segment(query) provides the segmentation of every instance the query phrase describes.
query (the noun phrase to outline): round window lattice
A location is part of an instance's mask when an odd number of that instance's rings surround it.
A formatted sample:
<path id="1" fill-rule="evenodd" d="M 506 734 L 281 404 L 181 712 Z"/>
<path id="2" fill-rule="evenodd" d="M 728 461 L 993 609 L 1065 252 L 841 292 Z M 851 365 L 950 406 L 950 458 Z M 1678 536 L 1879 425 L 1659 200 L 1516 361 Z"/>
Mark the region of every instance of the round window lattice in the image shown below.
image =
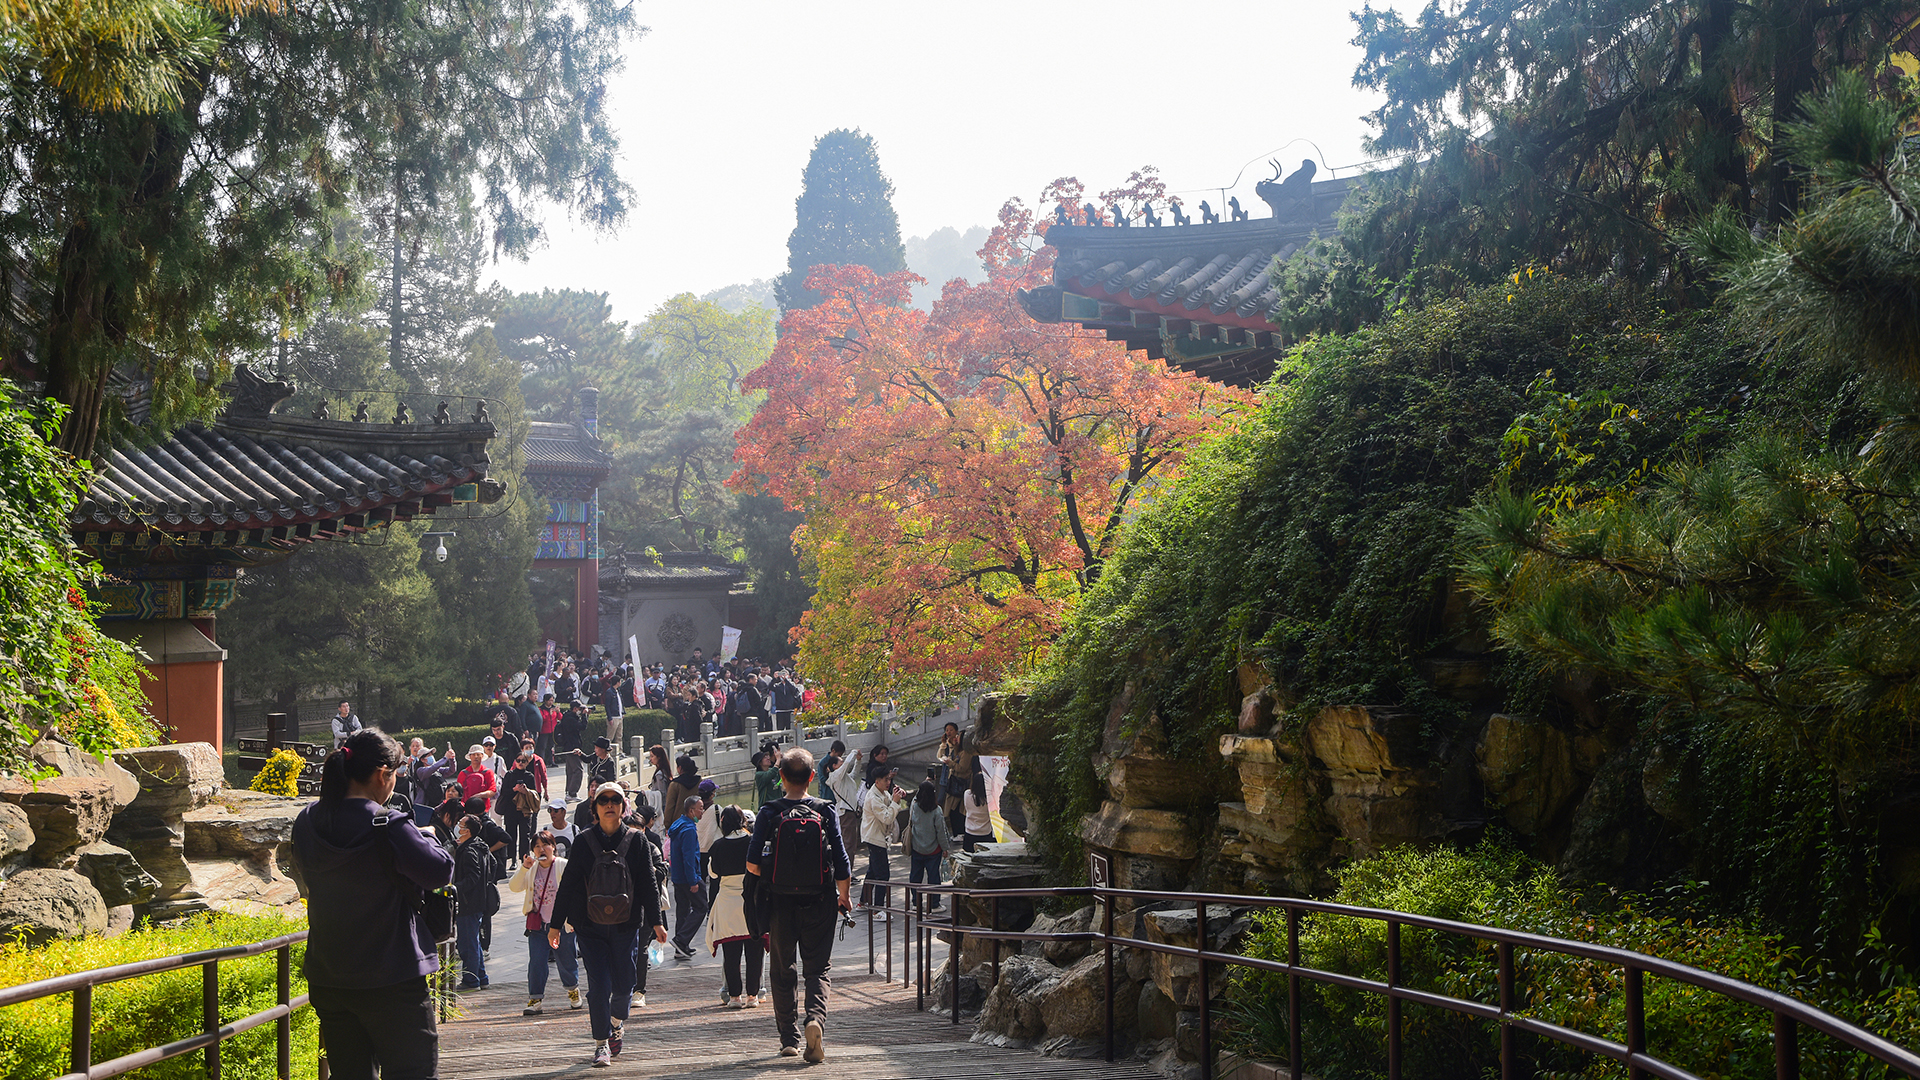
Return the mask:
<path id="1" fill-rule="evenodd" d="M 657 631 L 657 640 L 668 655 L 679 655 L 687 653 L 692 646 L 697 635 L 697 629 L 693 620 L 687 614 L 676 612 L 663 618 Z"/>

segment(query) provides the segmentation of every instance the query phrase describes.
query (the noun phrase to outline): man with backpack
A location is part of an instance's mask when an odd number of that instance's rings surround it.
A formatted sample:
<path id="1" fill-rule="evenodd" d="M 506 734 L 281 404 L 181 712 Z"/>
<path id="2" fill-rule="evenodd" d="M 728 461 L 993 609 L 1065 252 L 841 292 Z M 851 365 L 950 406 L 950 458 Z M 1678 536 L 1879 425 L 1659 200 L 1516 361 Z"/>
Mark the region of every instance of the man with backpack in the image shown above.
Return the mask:
<path id="1" fill-rule="evenodd" d="M 605 1068 L 621 1052 L 624 1026 L 630 1012 L 636 979 L 635 962 L 639 932 L 650 927 L 657 942 L 667 941 L 660 913 L 652 850 L 640 831 L 622 821 L 628 810 L 626 792 L 616 783 L 605 783 L 592 792 L 596 824 L 576 837 L 560 883 L 548 936 L 551 947 L 557 948 L 562 930 L 573 931 L 587 976 L 587 1002 L 595 1048 L 591 1065 Z"/>
<path id="2" fill-rule="evenodd" d="M 794 748 L 781 757 L 782 797 L 764 805 L 757 816 L 748 853 L 748 872 L 758 876 L 772 954 L 769 976 L 781 1056 L 799 1056 L 803 1033 L 806 1045 L 804 1056 L 808 1064 L 825 1061 L 824 1034 L 834 922 L 840 913 L 849 911 L 851 867 L 836 815 L 827 801 L 809 797 L 806 790 L 814 777 L 814 757 L 803 748 Z M 795 997 L 800 976 L 805 978 L 805 1031 L 798 1022 Z M 796 953 L 802 969 L 796 977 Z"/>

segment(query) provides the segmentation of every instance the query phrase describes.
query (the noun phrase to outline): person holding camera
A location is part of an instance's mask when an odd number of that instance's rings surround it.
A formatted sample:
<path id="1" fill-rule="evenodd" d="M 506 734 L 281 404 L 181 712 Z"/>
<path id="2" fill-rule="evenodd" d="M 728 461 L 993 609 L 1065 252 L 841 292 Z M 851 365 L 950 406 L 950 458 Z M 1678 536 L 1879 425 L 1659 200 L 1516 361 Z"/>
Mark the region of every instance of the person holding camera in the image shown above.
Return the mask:
<path id="1" fill-rule="evenodd" d="M 406 758 L 396 742 L 380 730 L 363 728 L 350 734 L 324 762 L 319 798 L 299 813 L 292 830 L 292 856 L 308 891 L 309 936 L 303 967 L 334 1075 L 347 1080 L 371 1080 L 377 1071 L 390 1080 L 434 1077 L 437 1071 L 437 1025 L 428 978 L 439 969 L 436 943 L 421 911 L 422 893 L 446 886 L 453 877 L 454 859 L 413 825 L 410 804 L 401 796 L 398 810 L 387 806 Z"/>
<path id="2" fill-rule="evenodd" d="M 553 925 L 560 880 L 569 861 L 558 853 L 556 838 L 551 831 L 542 829 L 535 837 L 532 851 L 524 857 L 509 884 L 510 890 L 524 894 L 522 908 L 529 948 L 528 983 L 529 1000 L 522 1015 L 541 1015 L 550 955 L 557 957 L 557 968 L 562 985 L 567 991 L 571 1010 L 583 1008 L 583 999 L 577 986 L 578 978 L 575 935 L 570 931 L 562 931 L 557 943 L 549 944 L 548 928 Z"/>

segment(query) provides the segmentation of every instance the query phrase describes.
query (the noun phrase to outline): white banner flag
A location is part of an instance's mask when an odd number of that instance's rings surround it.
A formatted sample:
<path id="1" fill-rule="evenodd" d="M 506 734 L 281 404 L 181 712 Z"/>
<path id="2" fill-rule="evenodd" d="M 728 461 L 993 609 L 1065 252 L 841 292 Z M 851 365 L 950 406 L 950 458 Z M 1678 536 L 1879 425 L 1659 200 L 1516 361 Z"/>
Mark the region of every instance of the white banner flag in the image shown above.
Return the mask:
<path id="1" fill-rule="evenodd" d="M 630 659 L 635 670 L 636 686 L 643 677 L 640 673 L 641 665 L 638 649 L 637 635 L 630 635 L 629 640 Z"/>
<path id="2" fill-rule="evenodd" d="M 722 640 L 719 657 L 719 662 L 726 663 L 734 659 L 737 653 L 742 630 L 738 628 L 722 625 Z"/>

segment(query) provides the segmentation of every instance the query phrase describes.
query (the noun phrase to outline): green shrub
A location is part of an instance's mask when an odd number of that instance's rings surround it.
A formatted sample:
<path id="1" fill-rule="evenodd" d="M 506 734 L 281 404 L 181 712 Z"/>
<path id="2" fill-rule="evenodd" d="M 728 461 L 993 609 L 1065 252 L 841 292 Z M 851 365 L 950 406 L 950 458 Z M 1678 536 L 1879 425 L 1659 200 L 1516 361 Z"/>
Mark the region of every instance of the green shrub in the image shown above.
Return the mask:
<path id="1" fill-rule="evenodd" d="M 304 922 L 212 913 L 165 926 L 132 931 L 119 937 L 57 941 L 36 949 L 18 943 L 0 946 L 0 986 L 10 986 L 73 972 L 195 951 L 256 942 L 304 929 Z M 196 1034 L 201 1030 L 202 974 L 197 967 L 96 986 L 93 996 L 93 1060 L 98 1062 Z M 70 1043 L 71 994 L 61 994 L 0 1009 L 0 1077 L 58 1076 L 67 1072 Z M 245 960 L 220 963 L 221 1016 L 230 1020 L 268 1009 L 276 1002 L 276 958 L 271 952 Z M 276 1074 L 276 1024 L 265 1024 L 222 1043 L 222 1075 L 229 1080 L 267 1080 Z M 311 1009 L 300 1009 L 292 1017 L 292 1057 L 295 1077 L 315 1077 L 318 1054 L 317 1021 Z M 205 1076 L 203 1055 L 196 1051 L 138 1071 L 141 1078 L 189 1078 Z M 306 992 L 301 963 L 304 946 L 294 947 L 292 995 Z"/>
<path id="2" fill-rule="evenodd" d="M 1491 841 L 1470 851 L 1401 849 L 1352 863 L 1340 872 L 1336 901 L 1608 945 L 1684 963 L 1798 997 L 1908 1046 L 1920 1039 L 1920 993 L 1905 973 L 1889 969 L 1884 985 L 1867 992 L 1807 963 L 1778 938 L 1731 919 L 1699 924 L 1678 912 L 1685 898 L 1620 897 L 1569 892 L 1545 866 Z M 1762 1078 L 1773 1075 L 1770 1013 L 1703 989 L 1651 975 L 1644 982 L 1648 1051 L 1701 1077 Z M 1526 1015 L 1624 1043 L 1625 1039 L 1623 974 L 1608 965 L 1574 957 L 1516 950 L 1517 992 Z M 1303 1038 L 1309 1071 L 1325 1080 L 1376 1080 L 1386 1072 L 1386 1003 L 1379 995 L 1303 980 Z M 1403 1071 L 1410 1077 L 1472 1077 L 1498 1071 L 1497 1026 L 1440 1009 L 1410 1004 L 1403 1006 Z M 1493 943 L 1403 925 L 1400 935 L 1402 981 L 1413 988 L 1493 1004 L 1498 1003 L 1498 961 Z M 1287 993 L 1285 976 L 1236 968 L 1225 1045 L 1248 1057 L 1284 1060 L 1287 1055 Z M 1383 922 L 1319 914 L 1302 918 L 1301 963 L 1310 967 L 1380 980 L 1386 976 L 1386 930 Z M 1556 1042 L 1520 1034 L 1525 1073 L 1588 1080 L 1625 1075 L 1619 1063 L 1575 1052 Z M 1826 1037 L 1802 1031 L 1803 1077 L 1879 1076 L 1863 1056 L 1842 1052 Z M 1278 915 L 1265 919 L 1244 950 L 1249 955 L 1285 960 L 1286 924 Z"/>

